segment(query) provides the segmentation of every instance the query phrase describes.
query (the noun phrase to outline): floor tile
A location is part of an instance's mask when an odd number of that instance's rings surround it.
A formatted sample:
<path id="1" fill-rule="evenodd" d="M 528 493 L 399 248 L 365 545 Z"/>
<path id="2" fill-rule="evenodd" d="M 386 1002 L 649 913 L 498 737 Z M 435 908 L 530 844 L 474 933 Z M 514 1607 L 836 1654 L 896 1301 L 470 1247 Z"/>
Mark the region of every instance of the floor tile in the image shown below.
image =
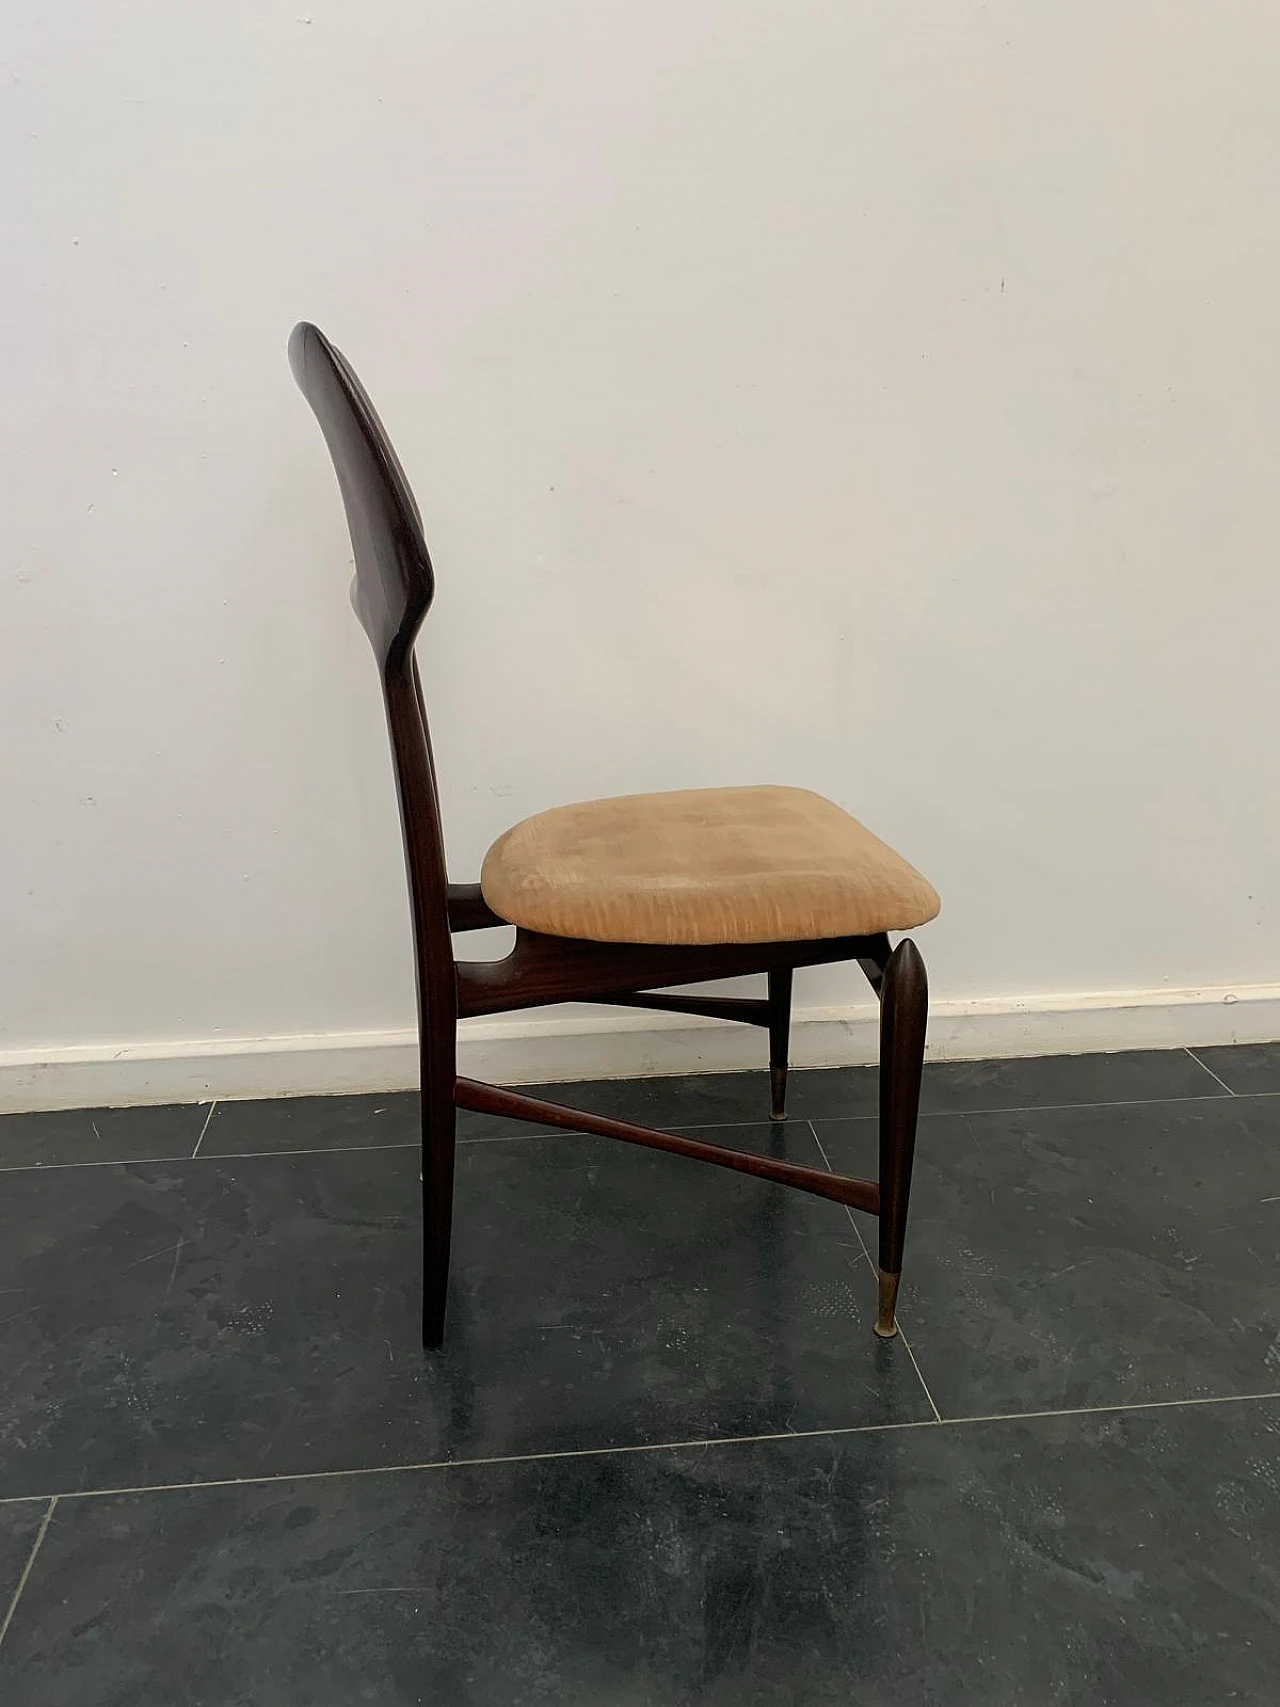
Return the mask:
<path id="1" fill-rule="evenodd" d="M 31 1501 L 19 1504 L 0 1506 L 0 1628 L 4 1625 L 47 1509 L 47 1502 Z"/>
<path id="2" fill-rule="evenodd" d="M 1183 1049 L 971 1062 L 928 1063 L 925 1070 L 921 1107 L 927 1114 L 1049 1105 L 1070 1105 L 1223 1095 L 1222 1086 Z M 768 1100 L 767 1074 L 761 1072 L 689 1075 L 662 1078 L 598 1081 L 530 1088 L 532 1093 L 601 1113 L 658 1125 L 677 1126 L 761 1118 Z M 878 1105 L 878 1069 L 873 1066 L 792 1070 L 787 1103 L 793 1118 L 829 1119 L 875 1115 Z"/>
<path id="3" fill-rule="evenodd" d="M 222 1477 L 904 1420 L 931 1414 L 908 1358 L 870 1334 L 874 1288 L 840 1207 L 726 1171 L 599 1139 L 552 1135 L 533 1142 L 460 1146 L 455 1262 L 446 1352 L 426 1358 L 418 1349 L 418 1154 L 412 1150 L 349 1151 L 12 1174 L 0 1199 L 0 1368 L 0 1495 Z M 730 1136 L 822 1165 L 810 1128 L 746 1128 Z"/>
<path id="4" fill-rule="evenodd" d="M 11 1168 L 190 1157 L 210 1112 L 208 1103 L 120 1109 L 90 1109 L 0 1115 L 0 1170 Z"/>
<path id="5" fill-rule="evenodd" d="M 1280 1092 L 1280 1043 L 1274 1042 L 1255 1045 L 1241 1045 L 1206 1048 L 1195 1051 L 1200 1060 L 1234 1092 L 1239 1094 Z"/>
<path id="6" fill-rule="evenodd" d="M 177 1158 L 191 1153 L 199 1137 L 201 1154 L 221 1155 L 416 1144 L 419 1138 L 417 1093 L 394 1093 L 220 1102 L 211 1114 L 207 1104 L 133 1109 L 109 1109 L 0 1116 L 0 1168 Z M 922 1106 L 926 1113 L 1222 1094 L 1222 1087 L 1183 1050 L 990 1062 L 930 1064 L 926 1069 Z M 531 1095 L 663 1129 L 759 1121 L 767 1113 L 768 1079 L 763 1067 L 755 1072 L 582 1082 L 527 1087 Z M 874 1115 L 878 1104 L 876 1068 L 793 1069 L 788 1100 L 793 1117 L 823 1119 Z M 1280 1089 L 1280 1045 L 1205 1053 L 1205 1057 L 1231 1056 L 1241 1089 Z M 457 1129 L 461 1140 L 530 1136 L 546 1130 L 535 1124 L 460 1110 Z"/>
<path id="7" fill-rule="evenodd" d="M 904 1271 L 902 1318 L 925 1380 L 944 1417 L 1280 1390 L 1280 1100 L 1222 1098 L 1217 1101 L 944 1117 L 922 1123 Z M 875 1134 L 864 1121 L 816 1126 L 833 1167 L 856 1171 L 871 1164 Z M 861 1217 L 869 1243 L 875 1225 Z"/>
<path id="8" fill-rule="evenodd" d="M 949 1113 L 1033 1107 L 1094 1104 L 1222 1095 L 1222 1087 L 1183 1050 L 1171 1050 L 965 1062 L 928 1063 L 925 1070 L 921 1104 L 923 1113 Z M 876 1112 L 876 1069 L 861 1068 L 808 1071 L 793 1074 L 792 1113 L 818 1120 Z"/>
<path id="9" fill-rule="evenodd" d="M 201 1155 L 235 1155 L 419 1143 L 419 1104 L 416 1091 L 353 1096 L 328 1096 L 219 1102 L 200 1145 Z M 664 1129 L 762 1121 L 768 1114 L 769 1086 L 764 1068 L 756 1073 L 678 1076 L 636 1080 L 603 1080 L 517 1087 L 532 1097 Z M 539 1123 L 458 1110 L 458 1137 L 464 1142 L 540 1135 L 551 1129 Z M 853 1105 L 841 1104 L 847 1113 L 874 1109 L 874 1083 Z"/>
<path id="10" fill-rule="evenodd" d="M 1280 1407 L 1253 1405 L 943 1428 L 126 1497 L 60 1503 L 0 1659 L 5 1707 L 347 1707 L 354 1702 L 472 1707 L 1006 1707 L 1187 1707 L 1272 1701 L 1280 1662 Z"/>
<path id="11" fill-rule="evenodd" d="M 199 1148 L 201 1155 L 238 1155 L 420 1144 L 419 1094 L 415 1091 L 341 1096 L 324 1096 L 219 1102 Z M 467 1141 L 497 1137 L 528 1136 L 547 1129 L 529 1123 L 462 1110 L 457 1115 L 459 1139 Z"/>
<path id="12" fill-rule="evenodd" d="M 925 1070 L 921 1107 L 927 1114 L 1050 1105 L 1072 1105 L 1223 1095 L 1221 1085 L 1184 1050 L 1171 1050 L 971 1062 L 929 1063 Z M 658 1125 L 677 1126 L 759 1118 L 767 1097 L 767 1077 L 760 1072 L 589 1082 L 533 1089 L 538 1094 L 598 1112 Z M 794 1118 L 829 1119 L 876 1115 L 878 1104 L 878 1069 L 872 1066 L 792 1070 L 787 1105 Z"/>
<path id="13" fill-rule="evenodd" d="M 663 1128 L 761 1121 L 768 1117 L 770 1096 L 763 1042 L 762 1064 L 758 1072 L 697 1074 L 637 1079 L 584 1081 L 525 1087 L 530 1094 L 598 1114 Z"/>
<path id="14" fill-rule="evenodd" d="M 419 1104 L 416 1091 L 372 1095 L 311 1097 L 222 1102 L 216 1108 L 201 1145 L 201 1154 L 235 1155 L 283 1151 L 381 1146 L 419 1143 Z M 601 1080 L 515 1087 L 535 1098 L 663 1129 L 761 1121 L 767 1116 L 769 1095 L 767 1072 L 678 1076 L 636 1080 Z M 458 1110 L 458 1137 L 464 1141 L 539 1135 L 551 1129 L 539 1123 Z"/>
<path id="15" fill-rule="evenodd" d="M 416 1091 L 367 1095 L 313 1096 L 259 1100 L 223 1101 L 216 1106 L 200 1145 L 201 1156 L 241 1155 L 418 1144 L 419 1140 L 419 1100 Z"/>

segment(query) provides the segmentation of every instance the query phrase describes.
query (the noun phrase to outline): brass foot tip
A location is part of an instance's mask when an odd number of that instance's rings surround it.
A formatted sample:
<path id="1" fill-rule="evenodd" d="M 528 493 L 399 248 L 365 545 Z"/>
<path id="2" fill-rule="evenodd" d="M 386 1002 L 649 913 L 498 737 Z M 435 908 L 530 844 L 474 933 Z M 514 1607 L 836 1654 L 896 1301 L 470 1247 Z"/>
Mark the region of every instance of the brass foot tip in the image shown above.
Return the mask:
<path id="1" fill-rule="evenodd" d="M 901 1275 L 880 1271 L 878 1282 L 878 1307 L 874 1331 L 881 1339 L 890 1339 L 897 1336 L 896 1305 Z"/>

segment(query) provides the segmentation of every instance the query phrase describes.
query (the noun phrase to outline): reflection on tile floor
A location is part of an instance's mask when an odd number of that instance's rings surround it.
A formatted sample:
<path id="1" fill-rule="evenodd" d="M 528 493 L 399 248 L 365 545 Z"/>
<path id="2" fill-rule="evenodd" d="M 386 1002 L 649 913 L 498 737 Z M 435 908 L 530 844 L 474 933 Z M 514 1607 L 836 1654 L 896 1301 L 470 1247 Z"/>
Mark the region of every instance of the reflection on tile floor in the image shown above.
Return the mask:
<path id="1" fill-rule="evenodd" d="M 932 1414 L 906 1354 L 867 1339 L 874 1292 L 858 1262 L 858 1239 L 840 1206 L 651 1152 L 570 1134 L 469 1145 L 460 1152 L 454 1281 L 445 1353 L 425 1360 L 417 1348 L 418 1152 L 410 1149 L 272 1156 L 10 1174 L 0 1201 L 0 1274 L 25 1306 L 0 1329 L 7 1378 L 0 1399 L 0 1438 L 22 1442 L 0 1465 L 0 1496 L 596 1447 L 919 1419 Z M 817 1167 L 822 1159 L 810 1127 L 800 1121 L 786 1131 L 787 1152 Z M 724 1138 L 769 1147 L 769 1127 L 725 1129 Z"/>
<path id="2" fill-rule="evenodd" d="M 1121 1703 L 1271 1702 L 1280 1661 L 1280 1074 L 1273 1054 L 1247 1049 L 938 1066 L 928 1072 L 902 1314 L 907 1340 L 884 1346 L 869 1333 L 875 1283 L 854 1218 L 832 1205 L 655 1153 L 476 1119 L 460 1148 L 457 1264 L 446 1353 L 416 1351 L 417 1170 L 413 1098 L 394 1096 L 0 1118 L 0 1690 L 5 1707 L 137 1704 L 555 1703 L 559 1707 Z M 820 1165 L 874 1170 L 874 1073 L 796 1073 L 786 1129 L 763 1125 L 764 1074 L 557 1087 L 549 1096 Z"/>

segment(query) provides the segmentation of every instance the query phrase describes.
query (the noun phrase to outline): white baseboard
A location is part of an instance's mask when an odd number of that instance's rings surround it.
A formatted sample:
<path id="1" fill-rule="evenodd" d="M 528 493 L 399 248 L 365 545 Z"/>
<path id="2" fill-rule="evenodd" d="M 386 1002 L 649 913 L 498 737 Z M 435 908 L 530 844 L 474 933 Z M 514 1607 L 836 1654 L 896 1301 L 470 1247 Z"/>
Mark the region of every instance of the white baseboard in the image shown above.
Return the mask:
<path id="1" fill-rule="evenodd" d="M 414 1033 L 389 1031 L 0 1051 L 0 1108 L 2 1112 L 404 1089 L 418 1082 Z M 1280 1038 L 1280 984 L 1220 988 L 1099 992 L 934 1002 L 930 1019 L 929 1058 L 952 1060 L 1261 1042 Z M 764 1040 L 756 1029 L 649 1012 L 566 1008 L 462 1023 L 459 1068 L 466 1075 L 502 1084 L 736 1070 L 762 1064 Z M 799 1010 L 793 1020 L 792 1061 L 798 1067 L 862 1064 L 876 1060 L 876 1009 L 863 1005 Z"/>

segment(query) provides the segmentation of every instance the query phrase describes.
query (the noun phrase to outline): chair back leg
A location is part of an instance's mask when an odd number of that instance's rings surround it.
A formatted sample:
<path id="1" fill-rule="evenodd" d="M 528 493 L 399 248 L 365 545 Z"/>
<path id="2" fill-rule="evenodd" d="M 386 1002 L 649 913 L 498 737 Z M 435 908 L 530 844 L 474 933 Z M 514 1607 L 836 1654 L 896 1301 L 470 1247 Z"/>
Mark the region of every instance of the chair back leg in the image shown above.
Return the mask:
<path id="1" fill-rule="evenodd" d="M 421 1022 L 421 1112 L 423 1243 L 422 1342 L 425 1349 L 438 1350 L 443 1343 L 449 1272 L 454 1184 L 456 1112 L 456 1040 L 452 1014 L 443 1025 L 424 1015 Z"/>
<path id="2" fill-rule="evenodd" d="M 793 973 L 790 968 L 772 970 L 768 974 L 768 999 L 770 1056 L 771 1120 L 780 1121 L 786 1119 L 786 1096 Z"/>
<path id="3" fill-rule="evenodd" d="M 896 947 L 885 969 L 881 993 L 879 1111 L 880 1208 L 879 1221 L 879 1297 L 875 1332 L 885 1339 L 896 1335 L 896 1302 L 900 1283 L 920 1095 L 928 1008 L 928 980 L 922 959 L 912 940 L 905 939 Z"/>

